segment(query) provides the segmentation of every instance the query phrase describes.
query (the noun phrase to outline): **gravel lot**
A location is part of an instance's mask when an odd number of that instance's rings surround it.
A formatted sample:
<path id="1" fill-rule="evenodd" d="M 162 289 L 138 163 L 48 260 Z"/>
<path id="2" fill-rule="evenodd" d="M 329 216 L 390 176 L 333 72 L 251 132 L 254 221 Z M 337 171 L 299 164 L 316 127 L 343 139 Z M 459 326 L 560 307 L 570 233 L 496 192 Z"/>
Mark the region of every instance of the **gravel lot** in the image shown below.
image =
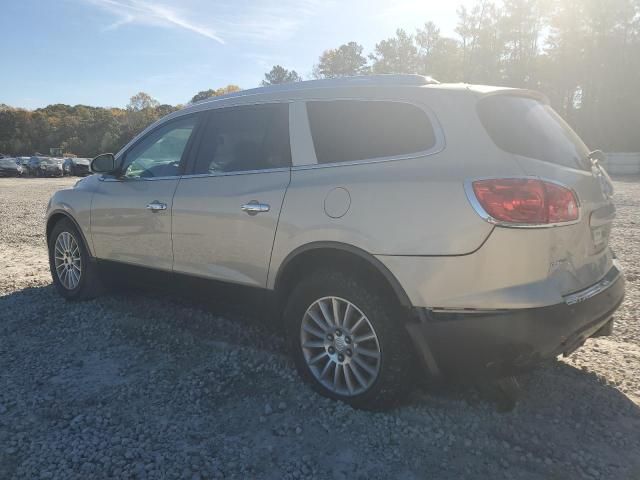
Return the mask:
<path id="1" fill-rule="evenodd" d="M 50 280 L 43 234 L 43 216 L 50 193 L 73 184 L 76 179 L 0 179 L 0 251 L 2 259 L 0 282 L 0 478 L 342 478 L 346 479 L 393 478 L 483 478 L 562 479 L 587 478 L 640 479 L 640 177 L 616 180 L 618 214 L 612 244 L 627 272 L 627 298 L 618 315 L 614 337 L 591 340 L 571 357 L 548 364 L 523 379 L 523 397 L 513 412 L 502 414 L 472 387 L 448 387 L 435 390 L 417 389 L 401 408 L 387 413 L 362 412 L 318 396 L 301 383 L 277 333 L 260 325 L 259 315 L 229 315 L 224 308 L 150 293 L 119 293 L 86 303 L 66 303 L 55 293 Z"/>

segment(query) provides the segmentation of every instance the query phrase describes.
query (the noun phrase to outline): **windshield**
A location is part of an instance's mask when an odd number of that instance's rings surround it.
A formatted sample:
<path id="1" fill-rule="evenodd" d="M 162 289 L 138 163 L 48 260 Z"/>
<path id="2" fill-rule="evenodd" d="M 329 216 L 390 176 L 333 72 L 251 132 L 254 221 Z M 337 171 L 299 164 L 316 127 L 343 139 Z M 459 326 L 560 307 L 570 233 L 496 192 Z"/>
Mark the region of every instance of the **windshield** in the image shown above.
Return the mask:
<path id="1" fill-rule="evenodd" d="M 548 105 L 532 98 L 510 95 L 494 95 L 481 100 L 478 105 L 478 111 L 482 124 L 493 141 L 498 147 L 507 152 L 573 168 L 590 169 L 588 158 L 589 149 L 580 138 L 558 114 Z"/>

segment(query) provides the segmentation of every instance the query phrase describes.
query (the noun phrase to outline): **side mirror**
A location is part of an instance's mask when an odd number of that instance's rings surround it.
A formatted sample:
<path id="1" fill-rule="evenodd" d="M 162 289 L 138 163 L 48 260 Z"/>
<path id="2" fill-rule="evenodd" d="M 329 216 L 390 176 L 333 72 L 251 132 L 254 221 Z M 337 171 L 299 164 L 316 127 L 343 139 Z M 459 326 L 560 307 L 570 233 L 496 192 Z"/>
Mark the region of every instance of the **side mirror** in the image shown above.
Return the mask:
<path id="1" fill-rule="evenodd" d="M 91 161 L 90 168 L 93 173 L 113 173 L 116 169 L 116 163 L 114 154 L 110 153 L 104 153 L 96 157 Z"/>
<path id="2" fill-rule="evenodd" d="M 589 153 L 589 159 L 594 160 L 601 163 L 606 161 L 606 155 L 600 150 L 595 150 Z"/>

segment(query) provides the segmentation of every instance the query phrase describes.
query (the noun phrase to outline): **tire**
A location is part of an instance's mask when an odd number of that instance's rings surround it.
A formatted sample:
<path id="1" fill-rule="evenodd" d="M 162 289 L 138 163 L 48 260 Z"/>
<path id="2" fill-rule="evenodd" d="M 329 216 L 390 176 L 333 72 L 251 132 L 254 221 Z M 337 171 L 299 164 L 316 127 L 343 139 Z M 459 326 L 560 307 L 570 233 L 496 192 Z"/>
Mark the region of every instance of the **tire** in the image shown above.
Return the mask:
<path id="1" fill-rule="evenodd" d="M 321 395 L 345 402 L 355 407 L 375 410 L 388 408 L 398 403 L 407 389 L 412 348 L 404 326 L 404 314 L 398 305 L 371 283 L 357 276 L 329 270 L 317 270 L 301 280 L 290 294 L 284 312 L 286 333 L 296 366 L 301 376 Z M 342 324 L 337 327 L 326 322 L 316 323 L 319 316 L 321 321 L 332 316 L 334 301 L 338 306 L 338 318 L 342 317 Z M 321 324 L 325 326 L 323 339 L 318 335 Z M 312 334 L 305 330 L 305 326 L 315 328 L 316 332 Z M 375 339 L 359 340 L 372 335 L 368 332 L 373 332 Z M 374 358 L 369 355 L 377 350 L 379 357 Z M 361 315 L 366 319 L 358 324 L 357 320 Z M 348 308 L 349 313 L 345 322 L 345 313 Z M 319 356 L 319 361 L 310 365 Z M 363 368 L 362 361 L 369 369 Z M 366 356 L 360 352 L 368 351 Z M 329 315 L 323 315 L 328 309 Z M 320 304 L 324 303 L 325 311 Z"/>
<path id="2" fill-rule="evenodd" d="M 59 294 L 68 300 L 76 301 L 92 299 L 102 294 L 104 290 L 95 261 L 91 258 L 85 245 L 82 237 L 73 223 L 67 219 L 61 219 L 54 226 L 48 240 L 50 270 L 55 287 Z M 56 265 L 56 256 L 60 262 L 60 257 L 64 258 L 64 268 L 60 264 Z M 63 246 L 66 242 L 67 247 L 55 245 L 60 237 Z M 72 257 L 67 254 L 72 252 L 73 258 L 77 257 L 78 261 L 72 261 Z M 70 270 L 65 274 L 61 272 L 65 270 Z"/>

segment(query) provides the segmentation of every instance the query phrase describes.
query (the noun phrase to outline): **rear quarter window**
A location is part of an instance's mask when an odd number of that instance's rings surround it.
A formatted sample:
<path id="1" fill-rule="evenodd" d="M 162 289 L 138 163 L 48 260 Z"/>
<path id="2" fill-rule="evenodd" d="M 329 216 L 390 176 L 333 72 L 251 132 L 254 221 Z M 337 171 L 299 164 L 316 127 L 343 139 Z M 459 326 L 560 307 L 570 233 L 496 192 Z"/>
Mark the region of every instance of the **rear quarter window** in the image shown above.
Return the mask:
<path id="1" fill-rule="evenodd" d="M 436 136 L 430 119 L 424 110 L 411 104 L 387 101 L 343 100 L 333 101 L 313 101 L 307 102 L 308 117 L 318 163 L 323 164 L 408 155 L 431 150 L 436 144 Z"/>
<path id="2" fill-rule="evenodd" d="M 582 140 L 560 116 L 548 105 L 532 98 L 510 95 L 493 95 L 480 100 L 478 104 L 478 113 L 482 124 L 496 146 L 509 153 L 532 158 L 572 168 L 588 169 L 587 160 L 589 150 Z"/>

